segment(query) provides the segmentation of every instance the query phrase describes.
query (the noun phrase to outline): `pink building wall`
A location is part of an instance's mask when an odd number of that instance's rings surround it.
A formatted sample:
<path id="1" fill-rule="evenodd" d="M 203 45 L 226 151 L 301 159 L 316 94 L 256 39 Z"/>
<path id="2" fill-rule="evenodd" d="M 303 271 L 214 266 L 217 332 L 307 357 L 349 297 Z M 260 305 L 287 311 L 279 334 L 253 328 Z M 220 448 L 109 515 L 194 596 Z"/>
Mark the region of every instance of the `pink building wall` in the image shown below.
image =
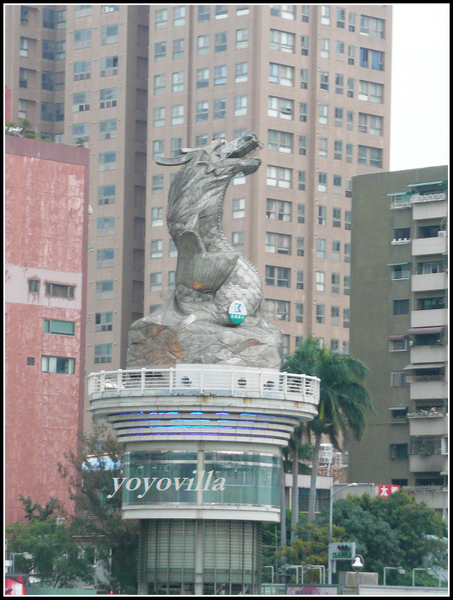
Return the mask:
<path id="1" fill-rule="evenodd" d="M 88 172 L 89 150 L 6 136 L 5 171 L 5 351 L 5 523 L 23 519 L 23 510 L 17 496 L 30 496 L 34 502 L 45 504 L 52 496 L 59 499 L 71 510 L 67 482 L 60 477 L 57 463 L 64 460 L 64 454 L 70 451 L 77 452 L 79 432 L 83 423 L 86 305 L 86 280 L 88 205 Z M 75 373 L 71 374 L 41 372 L 41 356 L 75 358 Z M 75 322 L 75 335 L 44 333 L 44 318 Z M 75 286 L 74 299 L 48 297 L 45 293 L 45 282 Z M 29 293 L 29 279 L 39 280 L 39 293 Z"/>

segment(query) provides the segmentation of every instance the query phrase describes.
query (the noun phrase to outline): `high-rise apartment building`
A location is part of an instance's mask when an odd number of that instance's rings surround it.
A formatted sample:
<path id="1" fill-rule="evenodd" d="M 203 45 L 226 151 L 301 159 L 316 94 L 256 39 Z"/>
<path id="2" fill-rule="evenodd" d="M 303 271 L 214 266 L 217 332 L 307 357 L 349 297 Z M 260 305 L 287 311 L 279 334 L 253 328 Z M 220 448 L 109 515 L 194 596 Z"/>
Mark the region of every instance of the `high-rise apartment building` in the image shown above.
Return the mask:
<path id="1" fill-rule="evenodd" d="M 246 178 L 236 177 L 225 195 L 223 227 L 232 244 L 257 266 L 263 278 L 265 316 L 283 330 L 286 351 L 293 351 L 300 339 L 311 333 L 324 340 L 325 346 L 348 352 L 349 339 L 351 180 L 354 175 L 389 169 L 392 7 L 383 5 L 142 5 L 11 5 L 6 7 L 6 86 L 11 89 L 11 121 L 26 118 L 41 137 L 68 144 L 84 143 L 91 150 L 87 344 L 86 372 L 126 367 L 127 335 L 131 322 L 164 302 L 175 286 L 176 250 L 166 228 L 165 214 L 172 169 L 156 165 L 155 158 L 178 155 L 181 147 L 201 146 L 217 138 L 229 140 L 252 129 L 262 141 L 260 170 Z"/>
<path id="2" fill-rule="evenodd" d="M 353 179 L 352 215 L 352 239 L 351 352 L 369 366 L 370 374 L 366 382 L 374 407 L 374 412 L 368 414 L 367 430 L 361 442 L 353 442 L 349 454 L 348 480 L 400 485 L 415 494 L 416 498 L 446 515 L 447 506 L 448 448 L 448 350 L 447 341 L 448 247 L 447 242 L 448 220 L 448 170 L 445 166 L 360 176 Z"/>
<path id="3" fill-rule="evenodd" d="M 147 212 L 145 259 L 145 313 L 162 303 L 175 285 L 176 249 L 166 230 L 165 210 L 172 171 L 153 162 L 157 157 L 178 155 L 180 147 L 199 147 L 216 138 L 230 140 L 247 131 L 254 131 L 264 145 L 258 153 L 263 165 L 248 178 L 238 176 L 232 181 L 224 202 L 224 230 L 232 244 L 258 267 L 264 282 L 264 315 L 283 331 L 286 351 L 294 351 L 299 339 L 312 333 L 333 349 L 348 352 L 350 271 L 351 177 L 356 174 L 389 169 L 391 32 L 391 10 L 390 6 L 292 5 L 154 5 L 150 8 Z"/>

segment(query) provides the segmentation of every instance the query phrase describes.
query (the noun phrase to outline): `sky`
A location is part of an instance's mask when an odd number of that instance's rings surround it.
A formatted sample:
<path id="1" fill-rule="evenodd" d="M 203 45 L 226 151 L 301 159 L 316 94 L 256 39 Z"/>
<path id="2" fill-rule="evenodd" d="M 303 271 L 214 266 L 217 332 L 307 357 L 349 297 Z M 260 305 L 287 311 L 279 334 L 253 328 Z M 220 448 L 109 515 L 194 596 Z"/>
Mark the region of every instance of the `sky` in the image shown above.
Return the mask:
<path id="1" fill-rule="evenodd" d="M 450 32 L 450 3 L 411 4 L 407 3 L 397 3 L 393 5 L 392 82 L 390 171 L 436 166 L 449 164 L 449 118 Z"/>

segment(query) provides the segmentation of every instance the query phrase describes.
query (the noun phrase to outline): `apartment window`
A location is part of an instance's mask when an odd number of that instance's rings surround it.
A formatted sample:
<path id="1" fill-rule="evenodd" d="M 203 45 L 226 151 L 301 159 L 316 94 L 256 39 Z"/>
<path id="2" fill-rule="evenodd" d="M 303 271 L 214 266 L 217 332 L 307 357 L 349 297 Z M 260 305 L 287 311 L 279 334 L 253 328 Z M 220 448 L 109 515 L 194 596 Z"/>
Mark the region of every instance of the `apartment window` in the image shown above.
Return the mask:
<path id="1" fill-rule="evenodd" d="M 327 60 L 330 56 L 330 39 L 326 38 L 321 38 L 320 45 L 320 54 L 321 58 L 326 58 Z M 301 37 L 305 37 L 307 36 L 303 36 Z"/>
<path id="2" fill-rule="evenodd" d="M 323 304 L 317 304 L 316 307 L 316 315 L 315 319 L 317 324 L 325 324 L 325 305 Z"/>
<path id="3" fill-rule="evenodd" d="M 307 120 L 308 109 L 307 108 L 307 103 L 305 102 L 300 102 L 299 105 L 299 120 L 302 122 L 306 122 Z"/>
<path id="4" fill-rule="evenodd" d="M 336 40 L 335 50 L 335 54 L 336 60 L 340 61 L 344 61 L 345 50 L 345 46 L 344 42 Z"/>
<path id="5" fill-rule="evenodd" d="M 294 111 L 294 101 L 276 97 L 269 96 L 268 101 L 268 116 L 282 118 L 280 119 L 292 120 Z"/>
<path id="6" fill-rule="evenodd" d="M 269 165 L 267 167 L 267 185 L 277 187 L 288 189 L 292 188 L 292 169 L 291 169 Z"/>
<path id="7" fill-rule="evenodd" d="M 116 170 L 116 151 L 108 151 L 110 152 L 99 153 L 99 161 L 98 170 L 101 171 Z"/>
<path id="8" fill-rule="evenodd" d="M 20 50 L 19 55 L 22 57 L 28 57 L 29 47 L 29 38 L 24 37 L 20 37 Z"/>
<path id="9" fill-rule="evenodd" d="M 271 319 L 285 321 L 290 321 L 290 303 L 287 301 L 269 299 L 265 299 L 264 306 L 264 311 L 266 317 Z"/>
<path id="10" fill-rule="evenodd" d="M 233 198 L 232 203 L 232 218 L 236 219 L 237 218 L 244 218 L 245 216 L 245 198 Z"/>
<path id="11" fill-rule="evenodd" d="M 347 97 L 349 98 L 353 98 L 354 96 L 354 92 L 355 82 L 354 78 L 348 78 L 348 86 Z"/>
<path id="12" fill-rule="evenodd" d="M 240 29 L 236 30 L 236 49 L 240 49 L 247 48 L 248 46 L 249 32 L 248 28 L 242 28 L 244 29 Z"/>
<path id="13" fill-rule="evenodd" d="M 342 160 L 343 152 L 343 142 L 340 140 L 334 140 L 334 159 L 337 160 Z"/>
<path id="14" fill-rule="evenodd" d="M 382 149 L 364 146 L 358 145 L 358 164 L 366 165 L 379 168 L 382 168 Z"/>
<path id="15" fill-rule="evenodd" d="M 316 290 L 321 292 L 325 291 L 325 272 L 320 271 L 316 271 Z"/>
<path id="16" fill-rule="evenodd" d="M 297 222 L 301 224 L 305 223 L 306 213 L 306 205 L 304 204 L 298 203 L 297 206 Z"/>
<path id="17" fill-rule="evenodd" d="M 29 71 L 28 69 L 20 68 L 19 71 L 19 86 L 25 88 L 29 87 L 28 86 L 28 75 Z"/>
<path id="18" fill-rule="evenodd" d="M 301 190 L 305 190 L 306 188 L 306 172 L 301 170 L 298 170 L 298 189 Z M 301 154 L 301 148 L 299 145 L 299 154 Z M 299 142 L 300 144 L 300 140 L 299 138 Z"/>
<path id="19" fill-rule="evenodd" d="M 343 327 L 345 328 L 349 328 L 350 322 L 350 310 L 349 308 L 345 308 L 344 310 L 343 308 Z"/>
<path id="20" fill-rule="evenodd" d="M 211 20 L 210 19 L 210 9 L 211 9 L 210 5 L 198 5 L 198 23 L 203 22 Z"/>
<path id="21" fill-rule="evenodd" d="M 330 13 L 331 9 L 330 5 L 322 5 L 321 8 L 321 24 L 324 25 L 330 25 Z"/>
<path id="22" fill-rule="evenodd" d="M 28 104 L 27 100 L 21 99 L 19 99 L 18 113 L 18 117 L 22 119 L 26 119 L 28 114 Z"/>
<path id="23" fill-rule="evenodd" d="M 266 218 L 276 220 L 287 222 L 291 222 L 291 210 L 292 204 L 291 202 L 272 199 L 268 198 L 266 202 Z"/>
<path id="24" fill-rule="evenodd" d="M 403 371 L 398 371 L 396 372 L 392 372 L 391 375 L 391 387 L 405 387 L 409 386 L 409 384 L 407 372 Z"/>
<path id="25" fill-rule="evenodd" d="M 165 126 L 165 107 L 156 107 L 158 108 L 154 108 L 153 115 L 153 127 L 156 128 Z"/>
<path id="26" fill-rule="evenodd" d="M 385 27 L 385 21 L 382 19 L 369 17 L 361 14 L 360 27 L 360 33 L 364 35 L 370 35 L 380 39 L 384 39 L 385 35 L 384 31 Z"/>
<path id="27" fill-rule="evenodd" d="M 44 354 L 41 358 L 41 371 L 46 373 L 69 374 L 75 374 L 75 359 L 73 358 L 50 356 L 44 356 Z"/>
<path id="28" fill-rule="evenodd" d="M 216 119 L 222 119 L 226 117 L 226 100 L 224 99 L 215 99 L 213 102 L 213 118 Z"/>
<path id="29" fill-rule="evenodd" d="M 284 254 L 289 255 L 291 254 L 291 236 L 289 235 L 266 232 L 265 245 L 265 252 Z"/>
<path id="30" fill-rule="evenodd" d="M 343 94 L 344 88 L 344 76 L 341 74 L 336 73 L 338 74 L 335 74 L 335 93 L 338 94 Z"/>
<path id="31" fill-rule="evenodd" d="M 83 140 L 84 143 L 89 142 L 90 123 L 80 123 L 72 126 L 72 141 L 74 144 L 78 142 Z"/>
<path id="32" fill-rule="evenodd" d="M 293 134 L 285 132 L 272 130 L 268 130 L 268 148 L 271 150 L 275 150 L 284 153 L 293 153 Z"/>
<path id="33" fill-rule="evenodd" d="M 197 44 L 198 52 L 197 52 L 199 56 L 202 55 L 207 55 L 209 52 L 209 35 L 201 35 L 203 36 L 198 36 Z"/>
<path id="34" fill-rule="evenodd" d="M 181 7 L 176 7 L 174 8 L 173 21 L 173 25 L 176 27 L 185 25 L 186 13 L 186 7 L 184 6 L 179 6 Z"/>
<path id="35" fill-rule="evenodd" d="M 345 213 L 345 229 L 347 230 L 351 230 L 351 212 L 350 210 L 346 210 Z"/>
<path id="36" fill-rule="evenodd" d="M 197 88 L 201 88 L 208 87 L 209 83 L 209 68 L 203 68 L 197 70 L 197 82 L 196 84 Z"/>
<path id="37" fill-rule="evenodd" d="M 108 363 L 112 362 L 112 344 L 100 344 L 94 346 L 94 360 L 95 364 L 99 364 Z"/>
<path id="38" fill-rule="evenodd" d="M 445 308 L 446 304 L 444 295 L 439 297 L 419 298 L 417 301 L 417 310 L 432 310 L 441 309 Z"/>
<path id="39" fill-rule="evenodd" d="M 164 146 L 164 140 L 154 140 L 153 143 L 153 152 L 152 157 L 154 161 L 158 159 L 163 157 L 165 153 Z"/>
<path id="40" fill-rule="evenodd" d="M 164 222 L 164 211 L 163 207 L 153 207 L 151 210 L 151 227 L 163 226 Z"/>
<path id="41" fill-rule="evenodd" d="M 408 350 L 408 342 L 407 338 L 401 337 L 401 338 L 389 340 L 389 351 L 391 352 L 406 351 Z"/>
<path id="42" fill-rule="evenodd" d="M 119 10 L 119 5 L 102 5 L 101 8 L 101 13 L 106 14 L 106 13 L 115 12 Z"/>
<path id="43" fill-rule="evenodd" d="M 336 11 L 337 15 L 336 19 L 336 24 L 337 28 L 345 29 L 345 16 L 346 12 L 345 10 L 341 8 L 337 8 Z"/>
<path id="44" fill-rule="evenodd" d="M 269 63 L 269 83 L 276 83 L 284 86 L 293 87 L 294 85 L 294 67 L 279 64 L 275 63 Z"/>
<path id="45" fill-rule="evenodd" d="M 244 232 L 242 231 L 238 231 L 240 232 L 233 232 L 232 235 L 232 245 L 239 248 L 244 246 L 245 241 L 244 236 Z"/>
<path id="46" fill-rule="evenodd" d="M 383 117 L 375 115 L 371 115 L 363 113 L 359 113 L 358 130 L 364 133 L 368 133 L 372 135 L 383 135 Z"/>
<path id="47" fill-rule="evenodd" d="M 42 121 L 46 121 L 53 122 L 54 120 L 54 103 L 50 102 L 41 102 L 41 119 Z"/>
<path id="48" fill-rule="evenodd" d="M 305 242 L 305 238 L 300 236 L 296 238 L 297 251 L 297 255 L 300 256 L 304 256 Z"/>
<path id="49" fill-rule="evenodd" d="M 114 248 L 106 248 L 97 250 L 97 255 L 96 268 L 106 268 L 114 266 Z"/>
<path id="50" fill-rule="evenodd" d="M 45 296 L 56 298 L 74 299 L 75 286 L 68 285 L 62 284 L 51 283 L 45 282 Z"/>
<path id="51" fill-rule="evenodd" d="M 349 12 L 349 30 L 350 32 L 354 32 L 355 31 L 356 15 L 354 12 Z"/>
<path id="52" fill-rule="evenodd" d="M 118 74 L 118 56 L 112 56 L 108 57 L 100 57 L 100 76 L 102 77 L 114 75 Z"/>
<path id="53" fill-rule="evenodd" d="M 295 303 L 295 321 L 298 323 L 303 323 L 304 310 L 304 306 L 303 303 Z"/>
<path id="54" fill-rule="evenodd" d="M 326 258 L 326 239 L 324 238 L 317 238 L 316 247 L 316 257 L 318 258 L 322 258 L 322 259 Z"/>
<path id="55" fill-rule="evenodd" d="M 99 217 L 97 220 L 97 236 L 107 236 L 114 235 L 115 231 L 115 217 Z"/>
<path id="56" fill-rule="evenodd" d="M 196 121 L 204 121 L 208 119 L 208 102 L 206 101 L 201 101 L 196 103 Z"/>
<path id="57" fill-rule="evenodd" d="M 154 46 L 154 59 L 157 60 L 163 58 L 165 58 L 166 54 L 166 42 L 164 41 L 162 42 L 156 42 Z"/>
<path id="58" fill-rule="evenodd" d="M 303 89 L 307 89 L 308 87 L 308 70 L 306 69 L 300 69 L 300 88 Z"/>
<path id="59" fill-rule="evenodd" d="M 106 88 L 100 90 L 100 108 L 106 108 L 113 107 L 117 106 L 117 87 L 113 88 Z"/>
<path id="60" fill-rule="evenodd" d="M 335 107 L 334 112 L 334 123 L 336 127 L 342 127 L 343 125 L 343 112 L 344 112 L 342 107 Z"/>
<path id="61" fill-rule="evenodd" d="M 326 138 L 319 138 L 319 143 L 318 152 L 319 156 L 322 156 L 327 157 L 328 151 L 328 139 Z"/>
<path id="62" fill-rule="evenodd" d="M 153 175 L 152 180 L 152 191 L 153 193 L 164 189 L 164 178 L 163 174 L 156 174 L 158 175 Z"/>
<path id="63" fill-rule="evenodd" d="M 109 139 L 113 139 L 117 137 L 117 119 L 111 119 L 109 120 L 101 121 L 99 124 L 99 139 L 102 140 Z"/>
<path id="64" fill-rule="evenodd" d="M 344 248 L 344 262 L 349 263 L 350 263 L 351 259 L 351 244 L 349 243 L 345 243 Z"/>
<path id="65" fill-rule="evenodd" d="M 350 276 L 344 276 L 343 281 L 343 285 L 344 289 L 343 291 L 344 295 L 350 295 Z"/>
<path id="66" fill-rule="evenodd" d="M 155 273 L 150 273 L 150 292 L 160 291 L 162 288 L 162 273 L 160 272 L 153 272 Z"/>
<path id="67" fill-rule="evenodd" d="M 273 50 L 281 51 L 290 53 L 294 53 L 295 45 L 295 34 L 287 32 L 271 29 L 270 32 L 270 49 Z"/>
<path id="68" fill-rule="evenodd" d="M 163 240 L 159 239 L 161 240 L 151 240 L 151 253 L 150 255 L 151 259 L 160 258 L 164 257 L 163 256 Z"/>
<path id="69" fill-rule="evenodd" d="M 297 270 L 296 273 L 296 288 L 299 289 L 304 289 L 304 271 L 302 270 Z"/>
<path id="70" fill-rule="evenodd" d="M 43 71 L 42 74 L 42 89 L 44 90 L 48 90 L 52 91 L 54 88 L 54 74 L 53 72 Z"/>
<path id="71" fill-rule="evenodd" d="M 328 105 L 320 104 L 319 107 L 319 123 L 322 124 L 328 124 L 328 113 L 329 107 Z"/>
<path id="72" fill-rule="evenodd" d="M 43 332 L 45 333 L 65 335 L 69 335 L 73 336 L 75 333 L 75 322 L 71 321 L 67 321 L 50 319 L 43 319 Z"/>
<path id="73" fill-rule="evenodd" d="M 338 273 L 332 273 L 331 276 L 331 292 L 334 293 L 340 293 L 340 274 Z"/>
<path id="74" fill-rule="evenodd" d="M 90 92 L 79 92 L 73 94 L 73 101 L 72 112 L 77 112 L 90 110 Z"/>
<path id="75" fill-rule="evenodd" d="M 119 24 L 115 24 L 111 25 L 101 26 L 101 45 L 106 45 L 110 44 L 117 43 L 119 39 Z"/>
<path id="76" fill-rule="evenodd" d="M 92 13 L 92 6 L 90 5 L 75 5 L 75 18 L 79 18 L 87 16 L 90 16 Z"/>
<path id="77" fill-rule="evenodd" d="M 222 52 L 227 50 L 227 32 L 220 32 L 215 34 L 215 45 L 214 43 L 215 52 Z"/>
<path id="78" fill-rule="evenodd" d="M 167 9 L 157 9 L 155 12 L 155 29 L 161 28 L 166 26 L 167 24 L 167 15 L 168 13 Z"/>
<path id="79" fill-rule="evenodd" d="M 327 192 L 327 173 L 325 172 L 319 172 L 318 175 L 318 184 L 317 188 L 319 192 Z"/>
<path id="80" fill-rule="evenodd" d="M 177 72 L 172 74 L 172 92 L 180 92 L 184 91 L 184 72 Z"/>
<path id="81" fill-rule="evenodd" d="M 334 326 L 340 325 L 340 307 L 336 306 L 331 306 L 331 325 L 336 325 Z"/>
<path id="82" fill-rule="evenodd" d="M 42 43 L 42 57 L 43 59 L 54 60 L 55 58 L 55 42 L 48 40 L 43 40 Z"/>
<path id="83" fill-rule="evenodd" d="M 215 18 L 218 19 L 223 19 L 228 17 L 228 5 L 214 5 L 216 6 L 215 11 Z"/>
<path id="84" fill-rule="evenodd" d="M 64 29 L 66 26 L 66 10 L 59 10 L 61 11 L 56 11 L 56 28 L 59 29 Z"/>
<path id="85" fill-rule="evenodd" d="M 184 105 L 175 105 L 173 106 L 172 107 L 172 117 L 171 121 L 172 125 L 179 125 L 183 124 L 184 120 Z"/>
<path id="86" fill-rule="evenodd" d="M 328 91 L 329 87 L 329 73 L 321 70 L 320 75 L 320 89 Z"/>
<path id="87" fill-rule="evenodd" d="M 323 205 L 318 205 L 317 208 L 317 224 L 325 226 L 327 221 L 327 207 Z"/>
<path id="88" fill-rule="evenodd" d="M 384 71 L 384 53 L 379 51 L 360 47 L 360 66 L 366 68 L 370 68 L 375 70 Z"/>
<path id="89" fill-rule="evenodd" d="M 74 31 L 74 49 L 86 48 L 91 46 L 91 28 L 86 29 L 82 29 Z"/>
<path id="90" fill-rule="evenodd" d="M 227 73 L 227 69 L 226 65 L 221 65 L 219 66 L 215 66 L 214 69 L 214 85 L 222 85 L 226 84 Z"/>
<path id="91" fill-rule="evenodd" d="M 240 62 L 235 64 L 235 82 L 238 83 L 246 82 L 248 79 L 248 62 L 246 61 L 244 62 Z"/>
<path id="92" fill-rule="evenodd" d="M 114 184 L 108 185 L 98 186 L 98 205 L 104 205 L 111 204 L 115 203 L 116 191 L 116 187 Z"/>
<path id="93" fill-rule="evenodd" d="M 33 279 L 29 279 L 28 282 L 28 291 L 29 293 L 38 294 L 39 292 L 39 280 Z"/>
<path id="94" fill-rule="evenodd" d="M 73 77 L 74 81 L 89 79 L 91 78 L 91 61 L 89 60 L 87 61 L 78 61 L 74 62 L 73 73 Z"/>
<path id="95" fill-rule="evenodd" d="M 338 208 L 334 207 L 333 210 L 333 227 L 341 227 L 341 208 Z"/>
<path id="96" fill-rule="evenodd" d="M 173 41 L 173 59 L 180 59 L 184 58 L 185 46 L 185 39 L 183 38 L 181 39 L 177 39 Z"/>
<path id="97" fill-rule="evenodd" d="M 342 179 L 341 175 L 334 174 L 333 177 L 333 193 L 339 196 L 342 192 Z"/>
<path id="98" fill-rule="evenodd" d="M 410 314 L 409 313 L 409 299 L 404 299 L 402 300 L 394 300 L 393 303 L 393 315 L 397 316 L 398 315 Z"/>

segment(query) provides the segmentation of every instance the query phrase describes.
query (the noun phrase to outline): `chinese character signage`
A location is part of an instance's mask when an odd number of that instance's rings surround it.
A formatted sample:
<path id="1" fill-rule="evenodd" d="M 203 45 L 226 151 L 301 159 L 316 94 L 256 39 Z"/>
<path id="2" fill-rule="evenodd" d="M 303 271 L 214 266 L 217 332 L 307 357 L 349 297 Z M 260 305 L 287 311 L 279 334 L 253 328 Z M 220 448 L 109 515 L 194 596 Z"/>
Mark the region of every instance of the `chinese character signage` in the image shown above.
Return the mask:
<path id="1" fill-rule="evenodd" d="M 398 485 L 391 485 L 379 484 L 378 487 L 378 496 L 381 497 L 387 497 L 391 494 L 397 491 L 402 487 Z"/>

